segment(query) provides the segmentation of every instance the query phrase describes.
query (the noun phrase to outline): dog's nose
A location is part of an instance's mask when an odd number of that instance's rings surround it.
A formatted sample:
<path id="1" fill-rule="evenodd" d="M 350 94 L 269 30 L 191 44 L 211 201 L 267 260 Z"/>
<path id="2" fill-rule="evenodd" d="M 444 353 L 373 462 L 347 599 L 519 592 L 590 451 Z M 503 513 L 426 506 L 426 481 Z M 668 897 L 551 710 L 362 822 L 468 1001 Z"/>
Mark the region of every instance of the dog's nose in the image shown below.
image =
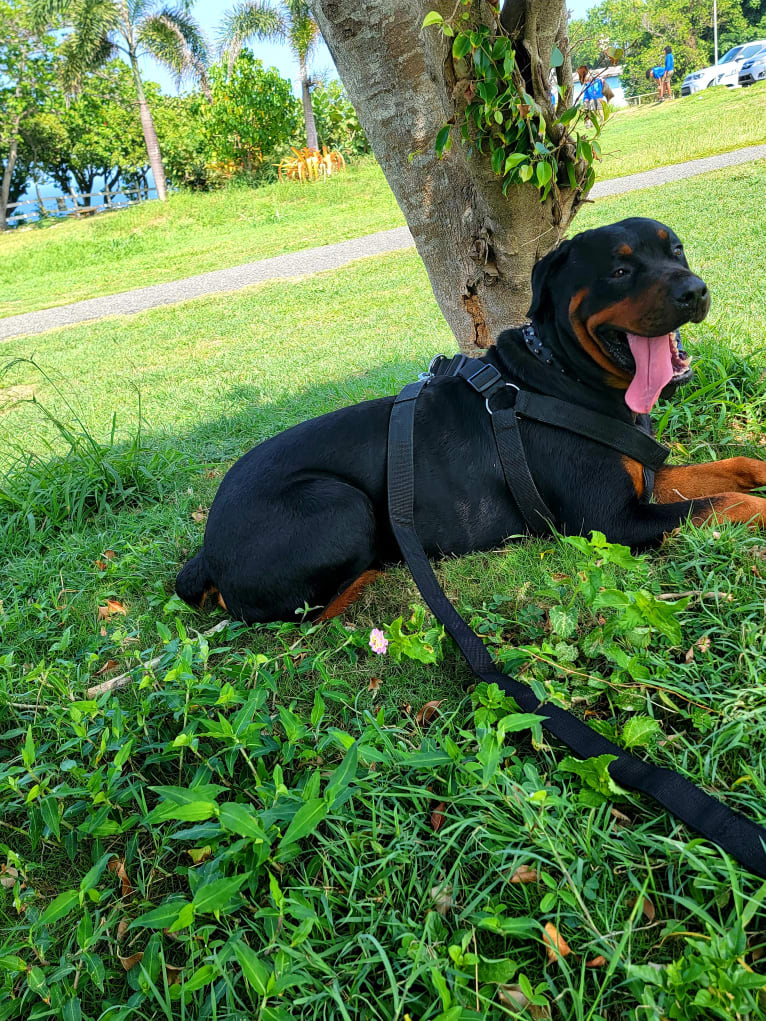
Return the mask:
<path id="1" fill-rule="evenodd" d="M 677 282 L 673 288 L 673 298 L 678 307 L 685 311 L 698 310 L 705 306 L 709 301 L 709 293 L 705 282 L 696 276 L 690 275 Z"/>

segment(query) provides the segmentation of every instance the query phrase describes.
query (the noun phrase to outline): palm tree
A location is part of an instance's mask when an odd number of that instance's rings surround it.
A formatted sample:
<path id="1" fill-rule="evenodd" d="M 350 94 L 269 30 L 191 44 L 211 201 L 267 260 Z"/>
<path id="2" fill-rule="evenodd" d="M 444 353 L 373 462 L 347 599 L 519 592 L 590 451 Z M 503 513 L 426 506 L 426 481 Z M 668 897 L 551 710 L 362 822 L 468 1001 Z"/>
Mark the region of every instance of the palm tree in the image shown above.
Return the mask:
<path id="1" fill-rule="evenodd" d="M 225 15 L 219 30 L 222 47 L 226 51 L 230 71 L 243 45 L 253 39 L 271 39 L 287 42 L 299 64 L 299 78 L 308 147 L 319 148 L 311 100 L 308 64 L 311 56 L 320 38 L 319 28 L 311 13 L 309 3 L 304 0 L 276 0 L 275 4 L 267 0 L 242 0 Z"/>
<path id="2" fill-rule="evenodd" d="M 65 85 L 75 92 L 83 74 L 102 66 L 118 52 L 126 56 L 132 69 L 147 154 L 159 200 L 166 199 L 166 180 L 156 129 L 144 90 L 138 62 L 140 56 L 146 53 L 175 73 L 178 82 L 189 76 L 196 78 L 209 100 L 210 94 L 205 68 L 207 49 L 201 28 L 190 13 L 194 0 L 182 0 L 174 7 L 161 5 L 155 0 L 34 0 L 34 6 L 40 17 L 61 15 L 72 30 L 63 44 Z"/>

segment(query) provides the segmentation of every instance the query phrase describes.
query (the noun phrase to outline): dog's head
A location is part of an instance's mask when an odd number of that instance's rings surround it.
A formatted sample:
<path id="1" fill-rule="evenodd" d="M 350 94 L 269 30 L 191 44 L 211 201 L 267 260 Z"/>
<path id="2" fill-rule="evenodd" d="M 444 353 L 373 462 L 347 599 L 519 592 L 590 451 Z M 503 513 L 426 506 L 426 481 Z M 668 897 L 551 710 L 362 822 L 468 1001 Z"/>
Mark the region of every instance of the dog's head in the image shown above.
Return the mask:
<path id="1" fill-rule="evenodd" d="M 700 322 L 707 314 L 711 300 L 705 283 L 690 270 L 680 240 L 670 228 L 652 219 L 633 218 L 579 234 L 562 244 L 535 265 L 532 276 L 533 300 L 528 314 L 560 362 L 582 378 L 599 378 L 605 383 L 625 390 L 625 401 L 634 412 L 647 413 L 662 393 L 668 396 L 676 386 L 691 379 L 689 361 L 680 345 L 677 331 L 685 322 Z"/>

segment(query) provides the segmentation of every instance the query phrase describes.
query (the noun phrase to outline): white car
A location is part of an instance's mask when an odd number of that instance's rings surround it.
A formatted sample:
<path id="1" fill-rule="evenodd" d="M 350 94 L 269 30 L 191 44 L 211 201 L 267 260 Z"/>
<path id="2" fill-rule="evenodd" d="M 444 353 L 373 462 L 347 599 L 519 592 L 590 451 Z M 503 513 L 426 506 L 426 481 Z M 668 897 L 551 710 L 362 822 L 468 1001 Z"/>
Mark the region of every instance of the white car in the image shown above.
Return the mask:
<path id="1" fill-rule="evenodd" d="M 747 86 L 766 79 L 766 48 L 753 58 L 744 62 L 741 67 L 738 78 L 738 82 L 740 86 Z"/>
<path id="2" fill-rule="evenodd" d="M 721 59 L 717 65 L 713 65 L 698 71 L 688 74 L 682 82 L 681 95 L 686 96 L 700 91 L 715 84 L 737 85 L 740 67 L 747 60 L 766 47 L 766 40 L 758 40 L 750 43 L 738 45 L 730 49 Z"/>

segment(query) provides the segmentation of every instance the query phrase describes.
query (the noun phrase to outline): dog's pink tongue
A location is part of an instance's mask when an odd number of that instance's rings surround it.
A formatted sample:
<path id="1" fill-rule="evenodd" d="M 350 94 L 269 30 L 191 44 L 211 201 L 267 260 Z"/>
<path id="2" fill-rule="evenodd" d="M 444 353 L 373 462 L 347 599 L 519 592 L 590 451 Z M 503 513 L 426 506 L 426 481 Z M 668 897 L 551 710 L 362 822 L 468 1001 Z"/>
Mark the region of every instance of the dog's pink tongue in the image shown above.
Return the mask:
<path id="1" fill-rule="evenodd" d="M 662 390 L 673 377 L 670 336 L 650 338 L 628 333 L 627 338 L 636 366 L 636 371 L 633 379 L 625 394 L 625 402 L 635 413 L 648 413 L 656 402 Z"/>

